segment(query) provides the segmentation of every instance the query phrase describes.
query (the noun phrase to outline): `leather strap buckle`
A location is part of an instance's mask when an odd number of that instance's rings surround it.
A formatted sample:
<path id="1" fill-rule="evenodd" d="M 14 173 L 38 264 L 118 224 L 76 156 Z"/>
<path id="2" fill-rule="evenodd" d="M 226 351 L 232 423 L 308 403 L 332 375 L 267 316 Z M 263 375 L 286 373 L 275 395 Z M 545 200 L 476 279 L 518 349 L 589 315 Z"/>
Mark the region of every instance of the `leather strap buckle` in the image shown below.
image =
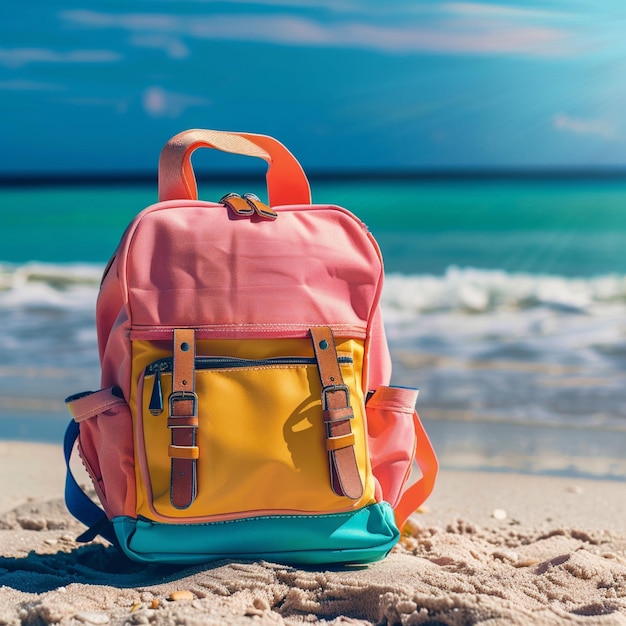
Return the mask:
<path id="1" fill-rule="evenodd" d="M 173 418 L 182 417 L 197 417 L 198 413 L 198 397 L 196 393 L 191 391 L 173 391 L 168 398 L 170 411 L 169 415 Z M 180 413 L 177 412 L 175 406 L 179 402 L 191 402 L 192 408 L 190 412 Z"/>
<path id="2" fill-rule="evenodd" d="M 338 392 L 343 392 L 345 395 L 345 404 L 342 406 L 350 407 L 350 393 L 347 385 L 343 384 L 334 384 L 326 386 L 322 389 L 322 407 L 324 411 L 328 410 L 329 404 L 328 394 L 332 394 Z"/>

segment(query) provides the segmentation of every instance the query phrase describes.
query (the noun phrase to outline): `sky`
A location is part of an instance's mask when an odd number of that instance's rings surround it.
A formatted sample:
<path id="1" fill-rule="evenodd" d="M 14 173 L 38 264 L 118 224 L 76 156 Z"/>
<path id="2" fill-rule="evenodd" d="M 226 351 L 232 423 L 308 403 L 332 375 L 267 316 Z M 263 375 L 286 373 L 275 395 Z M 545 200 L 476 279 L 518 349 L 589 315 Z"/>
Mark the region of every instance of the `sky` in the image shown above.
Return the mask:
<path id="1" fill-rule="evenodd" d="M 142 173 L 154 171 L 161 146 L 180 130 L 198 127 L 272 134 L 293 151 L 308 171 L 376 171 L 504 168 L 597 168 L 626 166 L 626 2 L 622 0 L 571 0 L 468 2 L 381 0 L 154 0 L 73 2 L 23 0 L 0 7 L 0 175 Z M 230 157 L 219 165 L 229 169 L 250 169 L 250 159 Z M 213 157 L 202 156 L 199 165 L 211 166 Z"/>

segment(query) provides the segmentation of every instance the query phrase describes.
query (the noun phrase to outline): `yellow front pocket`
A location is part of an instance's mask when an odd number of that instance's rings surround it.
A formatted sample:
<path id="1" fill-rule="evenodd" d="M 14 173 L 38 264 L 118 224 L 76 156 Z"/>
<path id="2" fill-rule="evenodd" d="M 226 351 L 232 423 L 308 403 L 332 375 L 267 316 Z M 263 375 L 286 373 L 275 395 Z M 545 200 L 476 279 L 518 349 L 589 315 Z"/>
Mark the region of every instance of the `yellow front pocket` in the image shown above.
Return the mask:
<path id="1" fill-rule="evenodd" d="M 354 416 L 351 421 L 357 462 L 365 492 L 358 502 L 336 494 L 331 490 L 325 427 L 322 415 L 320 378 L 314 358 L 296 357 L 250 360 L 221 357 L 196 357 L 196 386 L 199 421 L 197 432 L 198 459 L 197 464 L 197 497 L 190 507 L 181 511 L 172 506 L 170 500 L 170 460 L 167 453 L 171 435 L 167 425 L 168 412 L 167 401 L 172 386 L 171 359 L 161 359 L 149 365 L 144 372 L 141 417 L 147 481 L 146 503 L 140 501 L 138 514 L 148 517 L 198 518 L 261 513 L 313 513 L 339 511 L 356 508 L 374 502 L 374 487 L 368 457 L 362 393 L 352 357 L 340 356 L 342 374 L 349 389 Z"/>

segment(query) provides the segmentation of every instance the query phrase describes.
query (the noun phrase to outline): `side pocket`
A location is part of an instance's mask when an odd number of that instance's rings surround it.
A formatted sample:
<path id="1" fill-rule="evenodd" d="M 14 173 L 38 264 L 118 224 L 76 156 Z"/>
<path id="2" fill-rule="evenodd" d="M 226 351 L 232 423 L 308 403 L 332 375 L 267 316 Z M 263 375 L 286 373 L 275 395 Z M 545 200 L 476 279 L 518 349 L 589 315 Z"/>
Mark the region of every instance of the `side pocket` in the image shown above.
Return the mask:
<path id="1" fill-rule="evenodd" d="M 373 474 L 382 492 L 382 499 L 395 508 L 400 499 L 405 485 L 410 475 L 416 449 L 416 437 L 413 419 L 418 390 L 408 388 L 381 386 L 368 398 L 366 405 L 368 428 L 368 440 Z"/>
<path id="2" fill-rule="evenodd" d="M 135 515 L 135 481 L 132 424 L 130 409 L 118 387 L 112 387 L 94 392 L 81 393 L 67 398 L 65 402 L 74 419 L 79 425 L 78 449 L 82 460 L 91 478 L 99 498 L 109 518 L 121 515 Z"/>

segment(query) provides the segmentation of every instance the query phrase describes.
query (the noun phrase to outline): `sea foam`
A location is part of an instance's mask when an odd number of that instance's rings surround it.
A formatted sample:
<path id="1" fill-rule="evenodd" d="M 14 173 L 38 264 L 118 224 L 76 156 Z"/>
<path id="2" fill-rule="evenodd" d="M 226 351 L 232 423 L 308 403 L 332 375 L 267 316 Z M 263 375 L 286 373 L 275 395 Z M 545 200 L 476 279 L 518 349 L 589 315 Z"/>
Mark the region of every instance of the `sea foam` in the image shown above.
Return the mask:
<path id="1" fill-rule="evenodd" d="M 584 311 L 598 305 L 617 303 L 626 303 L 626 276 L 615 274 L 586 278 L 571 278 L 562 276 L 509 273 L 503 271 L 456 267 L 452 266 L 441 276 L 392 274 L 387 276 L 382 300 L 384 308 L 392 312 L 412 315 L 425 312 L 461 311 L 475 314 L 528 309 L 536 307 L 546 307 L 563 310 Z"/>

